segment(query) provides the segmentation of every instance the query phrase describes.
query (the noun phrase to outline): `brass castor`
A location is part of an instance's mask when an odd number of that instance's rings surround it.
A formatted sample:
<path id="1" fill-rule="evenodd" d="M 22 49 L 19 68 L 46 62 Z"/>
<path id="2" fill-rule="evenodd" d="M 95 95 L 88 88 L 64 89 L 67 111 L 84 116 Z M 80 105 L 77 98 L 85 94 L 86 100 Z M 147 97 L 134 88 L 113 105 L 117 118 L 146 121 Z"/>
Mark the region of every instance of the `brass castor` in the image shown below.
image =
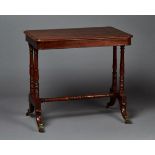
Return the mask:
<path id="1" fill-rule="evenodd" d="M 44 125 L 43 124 L 39 124 L 38 127 L 39 132 L 43 133 L 44 131 L 45 133 Z"/>
<path id="2" fill-rule="evenodd" d="M 129 119 L 125 119 L 125 124 L 132 124 L 132 123 Z"/>
<path id="3" fill-rule="evenodd" d="M 34 112 L 32 112 L 28 109 L 27 113 L 26 111 L 26 116 L 32 116 L 32 113 Z"/>

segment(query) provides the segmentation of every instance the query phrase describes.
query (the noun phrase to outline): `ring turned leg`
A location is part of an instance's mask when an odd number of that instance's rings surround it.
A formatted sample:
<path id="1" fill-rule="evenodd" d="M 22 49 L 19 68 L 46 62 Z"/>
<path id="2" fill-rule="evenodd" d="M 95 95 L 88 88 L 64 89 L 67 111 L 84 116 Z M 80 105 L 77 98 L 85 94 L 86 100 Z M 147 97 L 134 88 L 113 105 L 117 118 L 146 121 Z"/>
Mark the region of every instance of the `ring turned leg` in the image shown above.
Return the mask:
<path id="1" fill-rule="evenodd" d="M 113 46 L 113 64 L 112 69 L 113 67 L 112 78 L 112 87 L 110 89 L 110 93 L 114 93 L 116 95 L 112 97 L 110 97 L 110 103 L 109 101 L 106 107 L 109 108 L 109 107 L 114 105 L 117 97 L 117 46 Z"/>
<path id="2" fill-rule="evenodd" d="M 29 57 L 30 61 L 29 67 L 30 81 L 30 86 L 29 101 L 29 108 L 26 114 L 26 116 L 31 116 L 31 115 L 34 111 L 34 106 L 32 102 L 31 97 L 35 96 L 34 95 L 34 81 L 33 77 L 34 71 L 33 66 L 34 68 L 33 64 L 34 66 L 33 61 L 33 55 L 34 55 L 32 46 L 30 44 L 29 46 L 29 51 L 30 59 Z"/>
<path id="3" fill-rule="evenodd" d="M 35 102 L 35 108 L 36 120 L 38 127 L 39 132 L 44 132 L 44 126 L 42 116 L 41 107 L 41 103 L 39 97 L 39 77 L 38 62 L 38 50 L 36 49 L 34 49 L 34 80 L 35 96 L 34 95 Z"/>
<path id="4" fill-rule="evenodd" d="M 120 73 L 119 88 L 119 98 L 118 96 L 120 107 L 121 113 L 125 121 L 126 124 L 131 123 L 128 117 L 127 108 L 127 99 L 124 93 L 124 48 L 126 47 L 122 46 L 121 47 L 121 51 L 120 55 L 121 53 L 120 60 Z"/>

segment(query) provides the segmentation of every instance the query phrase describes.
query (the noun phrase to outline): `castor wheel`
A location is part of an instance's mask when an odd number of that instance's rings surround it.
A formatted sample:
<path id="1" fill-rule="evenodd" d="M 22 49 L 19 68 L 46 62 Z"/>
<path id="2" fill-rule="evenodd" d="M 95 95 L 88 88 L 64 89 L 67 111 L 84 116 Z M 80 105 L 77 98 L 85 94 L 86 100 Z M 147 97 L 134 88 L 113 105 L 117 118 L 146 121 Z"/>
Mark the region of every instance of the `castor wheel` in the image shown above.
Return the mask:
<path id="1" fill-rule="evenodd" d="M 26 116 L 29 116 L 29 112 L 26 112 Z"/>
<path id="2" fill-rule="evenodd" d="M 32 117 L 33 116 L 33 112 L 28 109 L 27 113 L 26 111 L 26 116 L 31 116 Z"/>
<path id="3" fill-rule="evenodd" d="M 28 109 L 27 113 L 26 111 L 26 116 L 30 116 L 30 110 Z"/>
<path id="4" fill-rule="evenodd" d="M 129 119 L 125 119 L 125 124 L 132 124 L 132 123 Z"/>
<path id="5" fill-rule="evenodd" d="M 44 125 L 43 124 L 39 124 L 38 127 L 39 132 L 41 133 L 45 132 Z"/>

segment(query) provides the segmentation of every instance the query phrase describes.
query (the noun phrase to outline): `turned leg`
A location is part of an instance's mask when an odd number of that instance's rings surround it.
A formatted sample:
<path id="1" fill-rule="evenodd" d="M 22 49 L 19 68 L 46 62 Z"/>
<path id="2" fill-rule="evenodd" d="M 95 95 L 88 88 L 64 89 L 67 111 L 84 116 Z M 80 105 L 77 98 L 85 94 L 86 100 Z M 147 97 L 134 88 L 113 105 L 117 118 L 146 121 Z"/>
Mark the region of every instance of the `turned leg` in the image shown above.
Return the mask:
<path id="1" fill-rule="evenodd" d="M 125 46 L 121 46 L 120 61 L 120 73 L 119 88 L 119 98 L 118 96 L 120 107 L 121 113 L 125 121 L 125 123 L 131 123 L 128 118 L 127 107 L 127 99 L 124 92 L 124 50 Z"/>
<path id="2" fill-rule="evenodd" d="M 112 78 L 112 87 L 110 89 L 110 93 L 112 93 L 116 96 L 110 97 L 110 103 L 109 101 L 106 107 L 109 108 L 109 107 L 114 105 L 117 97 L 117 46 L 113 46 L 113 64 L 112 69 L 113 67 Z"/>
<path id="3" fill-rule="evenodd" d="M 29 44 L 29 53 L 30 59 L 29 57 L 30 62 L 29 67 L 30 83 L 30 87 L 29 100 L 29 108 L 26 114 L 26 116 L 30 116 L 34 111 L 34 106 L 32 102 L 32 98 L 34 95 L 34 78 L 33 80 L 34 71 L 33 66 L 34 68 L 33 64 L 34 66 L 33 61 L 33 55 L 34 55 L 33 51 L 33 47 Z"/>
<path id="4" fill-rule="evenodd" d="M 36 49 L 34 49 L 34 84 L 35 92 L 34 90 L 35 94 L 34 96 L 35 106 L 36 121 L 37 123 L 39 132 L 44 132 L 44 127 L 42 118 L 41 107 L 41 103 L 39 97 L 39 76 L 38 61 L 38 50 Z"/>

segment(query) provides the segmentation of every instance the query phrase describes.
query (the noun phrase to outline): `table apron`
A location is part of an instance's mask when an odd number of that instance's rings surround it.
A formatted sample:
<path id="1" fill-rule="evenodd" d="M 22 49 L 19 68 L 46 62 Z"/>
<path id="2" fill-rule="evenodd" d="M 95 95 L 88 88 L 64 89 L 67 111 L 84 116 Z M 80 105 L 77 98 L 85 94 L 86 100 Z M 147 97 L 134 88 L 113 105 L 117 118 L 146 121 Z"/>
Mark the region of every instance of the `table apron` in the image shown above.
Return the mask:
<path id="1" fill-rule="evenodd" d="M 39 50 L 39 49 L 43 50 L 52 49 L 60 49 L 71 48 L 75 48 L 96 47 L 113 46 L 119 46 L 126 45 L 124 46 L 131 45 L 131 38 L 127 38 L 113 39 L 98 39 L 82 40 L 64 40 L 60 41 L 62 40 L 56 41 L 35 41 L 28 37 L 26 37 L 26 39 L 29 43 L 30 44 L 35 48 Z"/>

